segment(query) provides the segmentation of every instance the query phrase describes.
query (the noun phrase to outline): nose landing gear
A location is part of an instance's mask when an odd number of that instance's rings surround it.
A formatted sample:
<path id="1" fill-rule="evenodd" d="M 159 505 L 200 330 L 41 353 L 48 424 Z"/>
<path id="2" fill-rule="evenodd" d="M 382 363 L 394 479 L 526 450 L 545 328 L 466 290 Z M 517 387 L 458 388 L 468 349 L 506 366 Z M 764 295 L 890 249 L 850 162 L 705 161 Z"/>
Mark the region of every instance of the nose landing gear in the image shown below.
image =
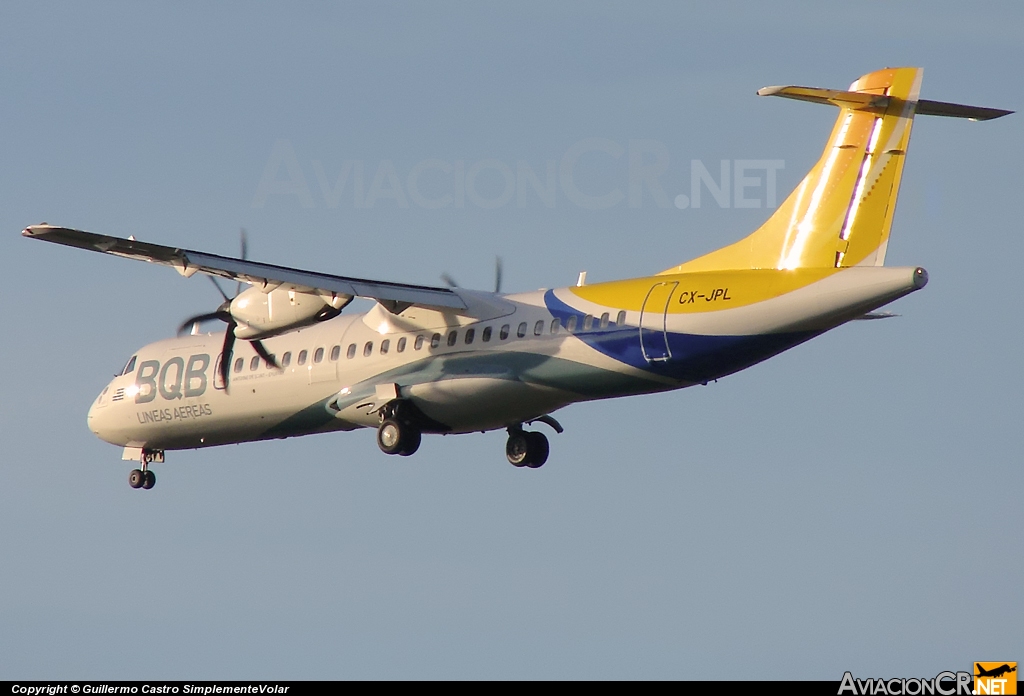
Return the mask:
<path id="1" fill-rule="evenodd" d="M 154 472 L 147 470 L 146 471 L 135 469 L 129 474 L 129 485 L 133 488 L 151 489 L 155 485 L 156 479 Z"/>
<path id="2" fill-rule="evenodd" d="M 149 463 L 153 461 L 163 461 L 163 453 L 146 450 L 142 450 L 140 457 L 141 464 L 141 468 L 132 470 L 129 475 L 129 485 L 134 489 L 142 488 L 147 490 L 153 488 L 156 482 L 156 478 L 154 472 L 149 469 Z"/>

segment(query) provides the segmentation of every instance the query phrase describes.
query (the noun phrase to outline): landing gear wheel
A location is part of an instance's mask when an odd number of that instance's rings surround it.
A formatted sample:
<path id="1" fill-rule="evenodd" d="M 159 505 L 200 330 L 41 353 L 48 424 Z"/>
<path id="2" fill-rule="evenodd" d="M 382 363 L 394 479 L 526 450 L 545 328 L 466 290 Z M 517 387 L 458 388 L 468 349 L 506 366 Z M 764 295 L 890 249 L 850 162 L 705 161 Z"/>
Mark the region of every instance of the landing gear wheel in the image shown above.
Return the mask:
<path id="1" fill-rule="evenodd" d="M 549 444 L 547 439 L 541 432 L 530 432 L 519 430 L 510 431 L 506 447 L 506 455 L 508 460 L 513 466 L 520 467 L 539 468 L 546 462 L 549 454 Z"/>
<path id="2" fill-rule="evenodd" d="M 396 454 L 408 456 L 414 453 L 419 447 L 421 440 L 421 433 L 415 426 L 392 418 L 387 418 L 378 426 L 377 441 L 380 448 L 386 454 Z"/>
<path id="3" fill-rule="evenodd" d="M 130 471 L 129 482 L 130 487 L 137 489 L 144 485 L 146 478 L 146 473 L 138 469 Z"/>
<path id="4" fill-rule="evenodd" d="M 519 430 L 510 433 L 506 446 L 506 455 L 508 460 L 513 466 L 520 467 L 527 466 L 529 461 L 530 445 L 529 434 Z"/>
<path id="5" fill-rule="evenodd" d="M 151 469 L 144 472 L 144 480 L 141 486 L 145 490 L 152 489 L 156 482 L 156 478 L 154 473 Z"/>
<path id="6" fill-rule="evenodd" d="M 402 456 L 409 456 L 415 453 L 418 449 L 421 443 L 422 437 L 421 433 L 417 428 L 407 426 L 404 430 L 405 434 L 403 445 L 399 455 Z"/>
<path id="7" fill-rule="evenodd" d="M 402 427 L 396 420 L 390 419 L 386 419 L 379 425 L 377 436 L 377 442 L 380 449 L 385 453 L 391 455 L 398 454 L 402 449 L 402 439 L 403 431 Z"/>
<path id="8" fill-rule="evenodd" d="M 525 432 L 529 447 L 529 458 L 526 464 L 527 467 L 536 469 L 544 465 L 548 458 L 550 449 L 548 440 L 544 434 L 539 432 Z"/>

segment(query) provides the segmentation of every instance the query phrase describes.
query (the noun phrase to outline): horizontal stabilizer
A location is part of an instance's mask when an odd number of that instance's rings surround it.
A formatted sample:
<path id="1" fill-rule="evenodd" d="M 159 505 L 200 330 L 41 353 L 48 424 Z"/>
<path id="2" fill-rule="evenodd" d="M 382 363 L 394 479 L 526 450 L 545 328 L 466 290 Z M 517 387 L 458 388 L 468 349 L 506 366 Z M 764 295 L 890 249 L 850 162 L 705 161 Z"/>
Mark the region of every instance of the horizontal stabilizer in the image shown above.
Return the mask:
<path id="1" fill-rule="evenodd" d="M 883 111 L 892 103 L 893 97 L 853 91 L 834 90 L 796 86 L 768 86 L 757 91 L 758 96 L 776 96 L 822 104 L 828 104 L 858 110 Z M 1008 110 L 972 106 L 928 100 L 917 100 L 916 112 L 919 115 L 928 115 L 965 118 L 976 121 L 989 121 L 1015 112 Z"/>
<path id="2" fill-rule="evenodd" d="M 916 110 L 917 115 L 928 115 L 965 118 L 976 121 L 990 120 L 1014 113 L 1014 111 L 991 108 L 973 106 L 919 99 Z"/>
<path id="3" fill-rule="evenodd" d="M 854 318 L 856 320 L 876 320 L 897 317 L 901 315 L 886 311 L 876 311 L 874 312 L 869 312 Z"/>
<path id="4" fill-rule="evenodd" d="M 758 96 L 776 96 L 822 104 L 831 104 L 837 106 L 855 109 L 873 109 L 884 110 L 889 101 L 889 97 L 867 93 L 796 86 L 769 86 L 757 90 Z"/>

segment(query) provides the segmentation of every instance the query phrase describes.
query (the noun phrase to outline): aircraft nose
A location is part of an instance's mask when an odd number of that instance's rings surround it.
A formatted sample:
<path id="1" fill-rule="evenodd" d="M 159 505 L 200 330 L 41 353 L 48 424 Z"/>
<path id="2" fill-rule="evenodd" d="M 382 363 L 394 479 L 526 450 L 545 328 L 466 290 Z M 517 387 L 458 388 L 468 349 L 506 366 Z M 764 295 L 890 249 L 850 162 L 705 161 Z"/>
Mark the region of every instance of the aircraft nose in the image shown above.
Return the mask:
<path id="1" fill-rule="evenodd" d="M 101 440 L 108 441 L 108 426 L 109 416 L 108 414 L 111 394 L 109 385 L 97 397 L 92 404 L 87 415 L 87 424 L 90 430 Z"/>
<path id="2" fill-rule="evenodd" d="M 94 434 L 99 435 L 98 429 L 99 413 L 103 410 L 100 404 L 103 394 L 101 394 L 92 404 L 89 409 L 87 416 L 87 424 L 89 428 Z"/>

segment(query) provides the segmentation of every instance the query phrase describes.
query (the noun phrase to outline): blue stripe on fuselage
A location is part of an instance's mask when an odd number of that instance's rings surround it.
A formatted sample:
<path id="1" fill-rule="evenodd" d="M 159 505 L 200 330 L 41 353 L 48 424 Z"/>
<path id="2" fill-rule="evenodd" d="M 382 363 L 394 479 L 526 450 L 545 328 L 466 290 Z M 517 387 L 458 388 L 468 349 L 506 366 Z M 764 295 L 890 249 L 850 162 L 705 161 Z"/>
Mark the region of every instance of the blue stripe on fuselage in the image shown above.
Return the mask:
<path id="1" fill-rule="evenodd" d="M 601 353 L 632 367 L 685 382 L 700 383 L 730 374 L 755 364 L 814 337 L 821 332 L 799 332 L 764 334 L 744 336 L 726 336 L 668 333 L 668 342 L 671 358 L 665 361 L 647 361 L 641 348 L 639 328 L 635 326 L 611 326 L 607 328 L 575 332 L 575 337 Z M 570 315 L 577 317 L 577 325 L 582 325 L 584 314 L 557 298 L 552 290 L 545 292 L 545 307 L 565 326 Z M 652 335 L 661 340 L 661 332 L 650 332 L 644 336 Z"/>

